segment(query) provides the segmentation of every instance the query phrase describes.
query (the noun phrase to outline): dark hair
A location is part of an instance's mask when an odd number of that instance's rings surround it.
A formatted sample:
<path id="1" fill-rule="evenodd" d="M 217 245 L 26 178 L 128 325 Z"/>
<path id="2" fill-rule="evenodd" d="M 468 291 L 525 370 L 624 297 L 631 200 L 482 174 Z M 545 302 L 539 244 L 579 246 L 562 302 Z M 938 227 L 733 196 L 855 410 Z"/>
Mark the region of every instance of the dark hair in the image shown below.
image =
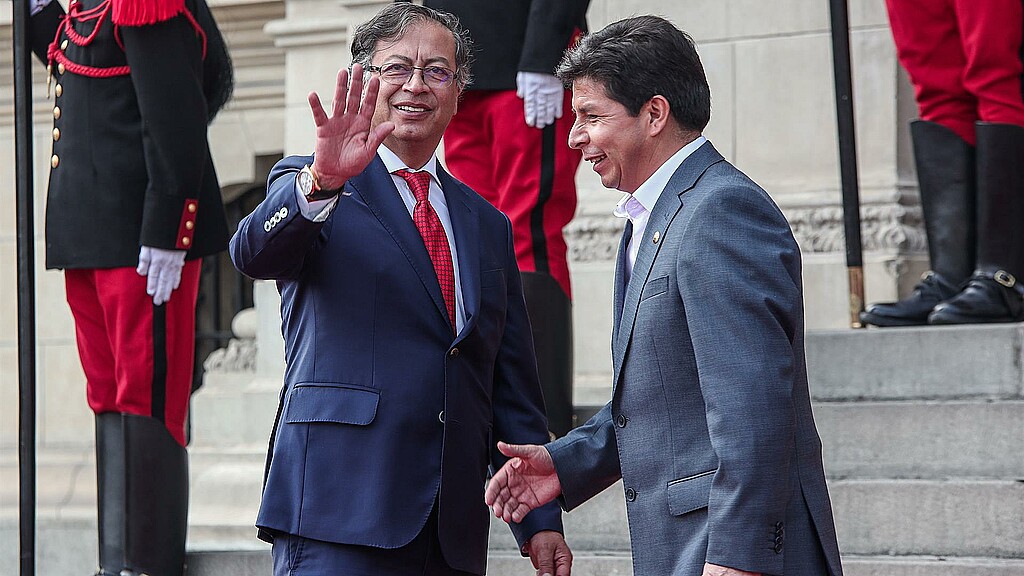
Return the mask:
<path id="1" fill-rule="evenodd" d="M 669 103 L 672 116 L 683 129 L 702 131 L 710 120 L 710 91 L 703 68 L 692 39 L 665 19 L 655 16 L 639 16 L 612 23 L 599 31 L 588 35 L 566 53 L 555 73 L 567 85 L 578 79 L 588 79 L 602 84 L 608 97 L 620 103 L 634 116 L 639 113 L 643 105 L 656 95 L 662 95 Z"/>
<path id="2" fill-rule="evenodd" d="M 370 65 L 380 41 L 401 38 L 411 25 L 425 21 L 435 21 L 451 32 L 455 43 L 455 52 L 456 80 L 463 88 L 471 82 L 472 41 L 468 32 L 462 27 L 457 18 L 453 15 L 409 2 L 398 2 L 387 5 L 370 20 L 358 26 L 354 33 L 351 46 L 352 61 L 366 66 Z"/>

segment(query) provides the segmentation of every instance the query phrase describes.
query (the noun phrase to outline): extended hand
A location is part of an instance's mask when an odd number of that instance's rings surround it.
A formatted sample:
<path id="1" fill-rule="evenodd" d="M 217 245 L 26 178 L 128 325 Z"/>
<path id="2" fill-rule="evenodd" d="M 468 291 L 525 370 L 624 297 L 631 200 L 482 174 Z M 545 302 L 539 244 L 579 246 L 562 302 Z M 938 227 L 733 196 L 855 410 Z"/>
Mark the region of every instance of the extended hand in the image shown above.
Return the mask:
<path id="1" fill-rule="evenodd" d="M 353 64 L 349 87 L 349 71 L 343 68 L 338 75 L 331 116 L 327 115 L 316 92 L 312 92 L 307 96 L 316 127 L 316 144 L 313 170 L 317 173 L 321 188 L 328 189 L 340 188 L 351 177 L 361 173 L 374 157 L 380 144 L 394 129 L 393 122 L 384 122 L 375 127 L 371 126 L 380 84 L 379 77 L 371 78 L 363 94 L 363 67 L 359 64 Z"/>
<path id="2" fill-rule="evenodd" d="M 172 250 L 143 246 L 140 251 L 137 272 L 141 276 L 147 276 L 147 294 L 152 296 L 154 304 L 158 306 L 168 301 L 173 290 L 179 287 L 186 251 L 178 250 Z"/>
<path id="3" fill-rule="evenodd" d="M 761 574 L 752 572 L 743 571 L 727 567 L 706 563 L 701 576 L 761 576 Z"/>
<path id="4" fill-rule="evenodd" d="M 561 533 L 553 531 L 542 531 L 535 534 L 526 545 L 526 551 L 537 571 L 536 576 L 571 576 L 572 554 Z"/>
<path id="5" fill-rule="evenodd" d="M 535 445 L 510 445 L 500 441 L 497 446 L 501 452 L 510 458 L 492 478 L 485 493 L 485 502 L 493 508 L 495 516 L 501 518 L 506 522 L 519 522 L 532 510 L 551 501 L 561 493 L 561 486 L 549 453 L 544 447 Z"/>
<path id="6" fill-rule="evenodd" d="M 555 119 L 562 117 L 563 99 L 565 92 L 564 85 L 555 75 L 531 72 L 517 72 L 517 94 L 524 102 L 525 122 L 532 127 L 542 128 L 553 123 Z"/>

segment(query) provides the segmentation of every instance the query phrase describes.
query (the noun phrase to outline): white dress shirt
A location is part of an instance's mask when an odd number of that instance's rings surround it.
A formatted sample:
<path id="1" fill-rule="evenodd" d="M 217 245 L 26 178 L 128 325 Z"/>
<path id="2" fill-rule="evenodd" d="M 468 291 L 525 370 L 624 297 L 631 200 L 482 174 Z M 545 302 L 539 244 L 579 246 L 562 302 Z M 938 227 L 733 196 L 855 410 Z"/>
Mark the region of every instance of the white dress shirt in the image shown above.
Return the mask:
<path id="1" fill-rule="evenodd" d="M 418 169 L 410 168 L 394 153 L 382 144 L 378 149 L 378 153 L 397 188 L 400 196 L 408 211 L 411 220 L 416 202 L 415 197 L 405 179 L 393 173 L 404 168 L 410 172 L 425 171 L 431 175 L 428 200 L 436 213 L 446 233 L 452 257 L 455 285 L 455 322 L 456 333 L 460 333 L 466 322 L 466 317 L 457 251 L 452 229 L 451 220 L 445 197 L 441 188 L 437 173 L 437 159 L 434 155 L 425 165 Z M 339 197 L 309 202 L 301 192 L 296 182 L 295 189 L 298 200 L 298 205 L 303 216 L 310 220 L 317 222 L 325 220 L 336 206 Z"/>
<path id="2" fill-rule="evenodd" d="M 672 176 L 686 158 L 707 141 L 705 137 L 701 135 L 678 151 L 663 164 L 631 194 L 627 193 L 617 204 L 612 214 L 617 217 L 629 219 L 632 224 L 632 234 L 627 248 L 625 265 L 626 275 L 625 282 L 628 283 L 651 212 Z"/>

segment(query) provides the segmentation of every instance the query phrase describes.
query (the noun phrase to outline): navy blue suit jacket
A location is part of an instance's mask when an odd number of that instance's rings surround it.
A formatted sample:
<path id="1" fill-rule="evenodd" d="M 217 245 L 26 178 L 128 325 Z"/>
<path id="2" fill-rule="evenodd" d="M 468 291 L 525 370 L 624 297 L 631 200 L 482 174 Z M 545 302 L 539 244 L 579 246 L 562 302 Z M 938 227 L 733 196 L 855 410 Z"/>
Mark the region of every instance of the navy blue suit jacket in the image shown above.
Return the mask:
<path id="1" fill-rule="evenodd" d="M 266 532 L 278 531 L 331 542 L 394 548 L 410 542 L 421 530 L 436 500 L 439 508 L 439 537 L 445 558 L 454 569 L 484 573 L 489 514 L 482 495 L 488 466 L 499 467 L 505 459 L 496 451 L 496 440 L 518 443 L 545 443 L 547 432 L 530 331 L 508 219 L 465 185 L 439 169 L 439 176 L 451 217 L 467 319 L 459 334 L 453 334 L 434 270 L 423 242 L 391 178 L 379 157 L 347 184 L 331 216 L 319 224 L 300 215 L 294 187 L 295 173 L 313 158 L 296 156 L 281 160 L 270 174 L 267 198 L 240 225 L 229 246 L 237 268 L 250 277 L 276 280 L 281 294 L 287 366 L 258 524 Z M 521 545 L 538 530 L 562 530 L 557 505 L 536 510 L 512 530 Z"/>

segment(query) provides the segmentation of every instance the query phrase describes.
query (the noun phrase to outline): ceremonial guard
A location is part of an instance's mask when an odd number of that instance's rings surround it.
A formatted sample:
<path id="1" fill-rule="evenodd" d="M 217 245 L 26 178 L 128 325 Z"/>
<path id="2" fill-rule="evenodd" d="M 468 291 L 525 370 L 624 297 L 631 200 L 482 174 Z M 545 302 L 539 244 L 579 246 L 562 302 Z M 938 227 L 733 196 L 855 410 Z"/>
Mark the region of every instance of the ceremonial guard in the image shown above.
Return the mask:
<path id="1" fill-rule="evenodd" d="M 228 229 L 207 139 L 207 124 L 231 95 L 232 73 L 224 42 L 204 0 L 71 0 L 67 12 L 56 1 L 33 0 L 31 24 L 32 49 L 48 66 L 48 91 L 53 98 L 53 145 L 46 211 L 46 267 L 65 270 L 67 299 L 74 317 L 79 353 L 86 378 L 88 404 L 95 413 L 98 487 L 99 575 L 179 576 L 183 573 L 188 493 L 186 419 L 194 365 L 194 324 L 201 258 L 225 249 Z"/>

